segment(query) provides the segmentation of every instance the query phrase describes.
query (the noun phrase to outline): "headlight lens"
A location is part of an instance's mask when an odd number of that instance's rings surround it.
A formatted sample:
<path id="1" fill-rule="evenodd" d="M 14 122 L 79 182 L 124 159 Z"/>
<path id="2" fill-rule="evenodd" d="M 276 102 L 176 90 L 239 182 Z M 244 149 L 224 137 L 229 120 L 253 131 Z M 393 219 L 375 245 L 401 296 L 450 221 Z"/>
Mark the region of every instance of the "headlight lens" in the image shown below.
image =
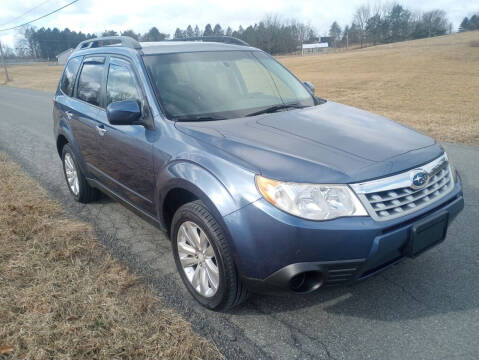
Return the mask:
<path id="1" fill-rule="evenodd" d="M 280 209 L 288 213 L 310 220 L 327 220 L 339 217 L 348 216 L 366 216 L 367 213 L 363 206 L 351 189 L 346 185 L 335 185 L 315 184 L 283 182 L 270 179 L 257 175 L 256 180 L 257 187 L 264 198 Z"/>

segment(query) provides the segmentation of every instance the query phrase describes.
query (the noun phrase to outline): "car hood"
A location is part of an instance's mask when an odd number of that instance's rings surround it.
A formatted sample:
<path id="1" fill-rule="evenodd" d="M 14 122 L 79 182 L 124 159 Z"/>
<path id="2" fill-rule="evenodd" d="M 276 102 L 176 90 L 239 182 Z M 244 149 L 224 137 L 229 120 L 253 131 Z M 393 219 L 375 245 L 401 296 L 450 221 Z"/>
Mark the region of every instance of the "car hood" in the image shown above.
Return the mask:
<path id="1" fill-rule="evenodd" d="M 181 131 L 202 141 L 221 149 L 223 153 L 238 159 L 242 165 L 264 176 L 280 180 L 288 181 L 334 183 L 347 183 L 361 181 L 388 175 L 415 167 L 433 159 L 442 153 L 441 147 L 431 138 L 384 117 L 355 108 L 329 101 L 323 105 L 245 118 L 206 122 L 177 122 L 176 127 Z"/>

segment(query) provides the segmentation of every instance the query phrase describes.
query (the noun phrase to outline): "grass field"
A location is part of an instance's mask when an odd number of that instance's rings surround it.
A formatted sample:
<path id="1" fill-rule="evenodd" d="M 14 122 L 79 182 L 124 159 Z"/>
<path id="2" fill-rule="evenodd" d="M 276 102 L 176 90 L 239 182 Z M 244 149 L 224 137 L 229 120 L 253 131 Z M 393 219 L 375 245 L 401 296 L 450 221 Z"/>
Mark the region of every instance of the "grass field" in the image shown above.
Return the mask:
<path id="1" fill-rule="evenodd" d="M 175 313 L 164 306 L 141 281 L 111 257 L 99 243 L 89 225 L 66 217 L 60 205 L 49 199 L 43 190 L 4 155 L 0 153 L 0 256 L 0 359 L 157 359 L 219 359 L 224 358 L 211 343 L 195 334 L 188 323 Z"/>
<path id="2" fill-rule="evenodd" d="M 479 31 L 385 45 L 347 52 L 300 57 L 282 57 L 278 59 L 303 80 L 311 81 L 315 85 L 317 95 L 335 101 L 375 112 L 405 124 L 434 137 L 439 140 L 479 145 Z"/>
<path id="3" fill-rule="evenodd" d="M 279 57 L 278 59 L 303 80 L 312 81 L 315 85 L 319 96 L 381 114 L 408 125 L 434 137 L 439 140 L 479 145 L 479 31 L 385 45 L 350 51 L 309 56 Z M 10 71 L 13 81 L 8 85 L 51 91 L 55 90 L 61 71 L 61 67 L 44 65 L 11 67 Z M 4 73 L 0 70 L 0 80 Z"/>
<path id="4" fill-rule="evenodd" d="M 12 80 L 7 84 L 10 86 L 35 89 L 43 91 L 54 92 L 57 87 L 59 79 L 63 70 L 63 67 L 55 64 L 34 64 L 30 65 L 19 65 L 9 66 L 8 68 L 9 78 Z M 4 69 L 0 65 L 0 84 L 4 84 L 5 80 Z"/>

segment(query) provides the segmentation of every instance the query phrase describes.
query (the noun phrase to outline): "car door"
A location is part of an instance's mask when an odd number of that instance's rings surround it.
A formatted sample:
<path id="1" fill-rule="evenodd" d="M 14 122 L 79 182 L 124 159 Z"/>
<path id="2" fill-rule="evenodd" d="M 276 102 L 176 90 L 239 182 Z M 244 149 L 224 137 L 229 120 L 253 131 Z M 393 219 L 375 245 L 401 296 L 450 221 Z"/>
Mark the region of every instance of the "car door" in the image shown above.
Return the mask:
<path id="1" fill-rule="evenodd" d="M 152 203 L 154 190 L 154 184 L 152 142 L 155 137 L 155 130 L 147 128 L 141 125 L 113 125 L 109 123 L 106 112 L 102 109 L 98 116 L 102 132 L 98 134 L 100 151 L 95 155 L 97 164 L 96 173 L 101 182 L 111 190 L 142 210 L 153 213 L 153 207 Z M 108 61 L 105 79 L 105 92 L 104 101 L 105 109 L 110 103 L 127 100 L 135 100 L 140 103 L 142 109 L 148 108 L 144 95 L 133 69 L 127 60 L 110 56 Z M 141 116 L 152 116 L 148 113 Z"/>
<path id="2" fill-rule="evenodd" d="M 99 114 L 102 109 L 102 82 L 104 77 L 106 56 L 89 56 L 84 58 L 74 91 L 74 96 L 71 100 L 71 106 L 65 113 L 69 119 L 73 134 L 76 141 L 82 158 L 86 165 L 89 177 L 94 177 L 94 170 L 98 165 L 96 162 L 96 153 L 99 151 L 98 146 L 98 127 L 100 124 L 98 118 Z"/>

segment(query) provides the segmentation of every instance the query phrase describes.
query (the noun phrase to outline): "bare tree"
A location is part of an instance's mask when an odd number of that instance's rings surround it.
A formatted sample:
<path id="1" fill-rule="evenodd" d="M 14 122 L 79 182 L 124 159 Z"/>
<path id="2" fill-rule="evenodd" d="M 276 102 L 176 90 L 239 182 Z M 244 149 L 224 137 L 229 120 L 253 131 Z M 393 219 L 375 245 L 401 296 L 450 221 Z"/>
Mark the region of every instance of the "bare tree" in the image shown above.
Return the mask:
<path id="1" fill-rule="evenodd" d="M 428 37 L 442 35 L 446 34 L 449 28 L 449 22 L 446 15 L 445 11 L 441 10 L 434 10 L 423 13 L 422 19 L 425 29 L 425 35 Z"/>
<path id="2" fill-rule="evenodd" d="M 371 10 L 369 5 L 363 5 L 357 9 L 354 15 L 354 22 L 357 26 L 360 33 L 360 41 L 361 47 L 363 47 L 363 43 L 365 36 L 366 28 L 369 20 L 371 16 Z"/>

